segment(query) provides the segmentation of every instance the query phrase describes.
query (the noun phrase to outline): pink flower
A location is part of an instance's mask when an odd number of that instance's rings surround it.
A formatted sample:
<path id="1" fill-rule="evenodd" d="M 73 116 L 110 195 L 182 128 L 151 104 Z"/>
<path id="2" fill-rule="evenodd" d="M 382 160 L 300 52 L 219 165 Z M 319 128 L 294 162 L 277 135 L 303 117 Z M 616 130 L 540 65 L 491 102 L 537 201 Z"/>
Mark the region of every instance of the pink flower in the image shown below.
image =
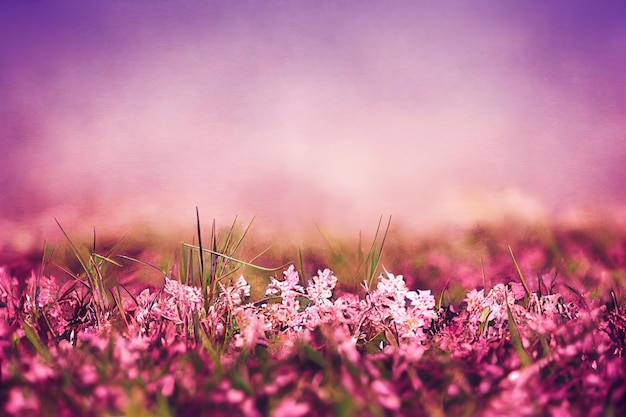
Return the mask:
<path id="1" fill-rule="evenodd" d="M 484 290 L 478 290 L 474 289 L 467 293 L 465 300 L 467 304 L 467 311 L 472 314 L 478 312 L 480 313 L 483 310 L 485 301 Z"/>
<path id="2" fill-rule="evenodd" d="M 161 392 L 164 397 L 170 397 L 173 393 L 175 388 L 176 382 L 176 381 L 173 375 L 169 374 L 167 374 L 161 378 L 159 385 L 161 386 Z"/>
<path id="3" fill-rule="evenodd" d="M 5 411 L 10 414 L 16 415 L 29 414 L 26 412 L 30 412 L 35 415 L 40 413 L 40 405 L 38 400 L 35 395 L 24 395 L 24 391 L 17 387 L 13 387 L 9 393 L 9 398 L 5 406 Z"/>
<path id="4" fill-rule="evenodd" d="M 80 373 L 79 375 L 82 382 L 86 385 L 93 385 L 98 382 L 99 376 L 98 378 L 98 373 L 96 368 L 93 364 L 89 363 L 85 363 L 80 369 Z"/>
<path id="5" fill-rule="evenodd" d="M 380 275 L 377 286 L 377 290 L 383 293 L 394 295 L 404 295 L 408 290 L 405 283 L 404 279 L 402 275 L 394 275 L 386 271 L 386 276 Z"/>
<path id="6" fill-rule="evenodd" d="M 226 302 L 231 309 L 242 304 L 244 299 L 249 298 L 251 289 L 249 285 L 242 274 L 235 283 L 234 285 L 227 287 L 224 286 L 220 283 L 221 288 L 223 297 L 226 299 Z"/>
<path id="7" fill-rule="evenodd" d="M 203 306 L 203 298 L 200 288 L 188 286 L 166 277 L 163 292 L 165 296 L 161 301 L 160 306 L 163 310 L 162 316 L 177 323 L 183 323 L 185 319 L 193 314 L 201 311 Z"/>
<path id="8" fill-rule="evenodd" d="M 166 277 L 164 292 L 173 296 L 175 300 L 179 303 L 181 307 L 185 309 L 189 314 L 200 311 L 202 307 L 203 301 L 201 290 L 197 287 L 193 287 L 179 283 L 178 281 L 171 280 Z"/>
<path id="9" fill-rule="evenodd" d="M 300 317 L 301 307 L 299 298 L 305 294 L 305 290 L 299 283 L 299 274 L 292 264 L 284 273 L 284 281 L 279 281 L 273 277 L 266 290 L 266 295 L 273 296 L 280 296 L 281 303 L 262 304 L 262 308 L 267 318 L 266 326 L 268 330 L 273 327 L 280 328 L 286 326 L 292 328 L 302 325 L 302 317 Z"/>
<path id="10" fill-rule="evenodd" d="M 35 357 L 30 365 L 30 369 L 26 372 L 24 374 L 25 379 L 30 382 L 33 383 L 44 381 L 55 376 L 54 370 L 42 363 L 40 357 Z"/>
<path id="11" fill-rule="evenodd" d="M 162 312 L 159 307 L 159 303 L 156 302 L 156 296 L 150 294 L 150 289 L 145 289 L 136 297 L 137 307 L 134 313 L 134 317 L 137 324 L 140 328 L 140 333 L 144 333 L 148 331 L 149 326 L 152 321 L 161 318 Z"/>
<path id="12" fill-rule="evenodd" d="M 332 292 L 336 285 L 338 280 L 333 274 L 331 270 L 327 268 L 322 271 L 318 271 L 318 275 L 314 277 L 312 281 L 309 281 L 306 291 L 310 299 L 317 304 L 332 304 L 329 300 L 333 294 Z"/>
<path id="13" fill-rule="evenodd" d="M 335 314 L 335 318 L 339 321 L 350 325 L 357 325 L 363 316 L 363 311 L 361 305 L 361 301 L 357 294 L 346 293 L 337 298 L 334 302 L 333 306 L 333 310 Z"/>
<path id="14" fill-rule="evenodd" d="M 305 403 L 297 403 L 294 399 L 290 397 L 285 397 L 271 415 L 278 417 L 301 417 L 309 414 L 310 410 L 310 406 Z"/>
<path id="15" fill-rule="evenodd" d="M 304 288 L 299 283 L 300 281 L 298 272 L 295 269 L 294 265 L 290 265 L 288 269 L 283 272 L 284 277 L 284 281 L 279 281 L 275 278 L 272 279 L 266 290 L 266 295 L 276 295 L 280 294 L 282 298 L 289 297 L 294 297 L 304 293 Z"/>
<path id="16" fill-rule="evenodd" d="M 360 355 L 356 347 L 357 339 L 349 335 L 347 329 L 339 327 L 333 327 L 333 331 L 332 335 L 334 339 L 337 343 L 337 351 L 342 354 L 351 362 L 355 364 L 359 363 Z"/>
<path id="17" fill-rule="evenodd" d="M 394 275 L 386 271 L 386 276 L 380 275 L 376 289 L 369 294 L 367 300 L 368 304 L 366 316 L 380 333 L 392 327 L 398 339 L 407 343 L 422 343 L 426 337 L 423 330 L 429 327 L 431 322 L 437 315 L 434 310 L 435 302 L 434 298 L 429 291 L 409 291 L 402 275 Z"/>
<path id="18" fill-rule="evenodd" d="M 513 292 L 508 290 L 504 284 L 497 284 L 488 292 L 487 298 L 496 303 L 500 305 L 513 305 L 515 302 L 515 296 Z"/>
<path id="19" fill-rule="evenodd" d="M 496 321 L 496 325 L 501 325 L 508 320 L 508 315 L 507 306 L 512 309 L 515 304 L 515 296 L 510 290 L 509 292 L 504 284 L 496 284 L 489 292 L 485 298 L 484 294 L 484 290 L 473 290 L 467 293 L 465 300 L 467 304 L 466 310 L 469 314 L 469 321 L 476 323 Z M 488 311 L 487 318 L 483 316 L 486 311 Z"/>
<path id="20" fill-rule="evenodd" d="M 41 277 L 39 284 L 38 306 L 41 308 L 56 303 L 58 298 L 58 293 L 59 289 L 56 280 L 57 279 L 53 276 L 48 277 Z"/>
<path id="21" fill-rule="evenodd" d="M 377 395 L 379 403 L 384 407 L 390 410 L 398 410 L 401 405 L 401 401 L 397 394 L 395 394 L 391 388 L 389 383 L 384 382 L 381 380 L 375 379 L 377 380 L 372 381 L 371 387 L 375 394 Z"/>
<path id="22" fill-rule="evenodd" d="M 84 343 L 89 343 L 89 345 L 94 347 L 100 351 L 104 351 L 109 343 L 108 339 L 102 335 L 94 333 L 84 332 L 80 332 L 76 335 L 78 340 Z"/>
<path id="23" fill-rule="evenodd" d="M 241 308 L 235 311 L 235 315 L 241 331 L 234 337 L 235 346 L 239 348 L 246 347 L 252 347 L 258 344 L 266 344 L 265 329 L 266 325 L 263 316 L 258 314 L 254 310 Z"/>

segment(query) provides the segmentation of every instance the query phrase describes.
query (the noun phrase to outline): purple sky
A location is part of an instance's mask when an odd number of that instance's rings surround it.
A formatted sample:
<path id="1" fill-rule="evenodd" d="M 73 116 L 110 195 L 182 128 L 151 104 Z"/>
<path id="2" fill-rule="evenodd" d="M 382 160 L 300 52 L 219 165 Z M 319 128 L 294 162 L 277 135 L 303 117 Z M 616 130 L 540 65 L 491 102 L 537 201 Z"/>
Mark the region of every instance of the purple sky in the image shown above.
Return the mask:
<path id="1" fill-rule="evenodd" d="M 14 236 L 36 246 L 56 227 L 53 216 L 73 228 L 111 230 L 141 221 L 156 227 L 193 227 L 196 204 L 205 218 L 228 224 L 237 214 L 245 221 L 257 213 L 259 225 L 307 228 L 315 222 L 352 233 L 374 228 L 380 215 L 394 215 L 398 222 L 418 227 L 448 223 L 465 225 L 511 212 L 530 217 L 563 213 L 572 208 L 622 204 L 626 199 L 626 4 L 621 1 L 585 1 L 313 2 L 121 1 L 8 1 L 0 2 L 0 192 L 0 243 Z"/>

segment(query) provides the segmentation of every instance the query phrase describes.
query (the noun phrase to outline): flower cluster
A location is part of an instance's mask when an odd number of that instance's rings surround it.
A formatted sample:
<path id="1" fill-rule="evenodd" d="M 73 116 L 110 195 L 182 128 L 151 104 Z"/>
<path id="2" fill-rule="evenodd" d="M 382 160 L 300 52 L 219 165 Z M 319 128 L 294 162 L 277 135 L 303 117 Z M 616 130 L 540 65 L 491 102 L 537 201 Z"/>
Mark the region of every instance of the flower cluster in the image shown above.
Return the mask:
<path id="1" fill-rule="evenodd" d="M 198 288 L 166 277 L 160 289 L 146 289 L 115 304 L 98 322 L 93 313 L 93 300 L 85 286 L 75 281 L 59 282 L 53 277 L 33 275 L 21 284 L 0 268 L 0 343 L 0 409 L 11 415 L 37 415 L 46 410 L 62 415 L 107 415 L 130 414 L 140 405 L 153 412 L 171 407 L 174 414 L 197 415 L 210 408 L 218 415 L 332 415 L 340 405 L 351 415 L 427 415 L 434 410 L 441 414 L 463 414 L 458 405 L 471 400 L 481 415 L 511 415 L 510 402 L 522 403 L 512 414 L 531 415 L 539 410 L 544 414 L 577 415 L 570 403 L 582 404 L 591 414 L 600 415 L 607 400 L 617 410 L 626 411 L 623 360 L 626 311 L 616 304 L 612 307 L 593 305 L 580 311 L 556 292 L 532 293 L 520 283 L 496 284 L 492 288 L 468 291 L 459 305 L 438 306 L 429 290 L 410 290 L 403 276 L 384 271 L 373 284 L 365 282 L 360 292 L 349 293 L 337 288 L 339 280 L 330 269 L 323 269 L 305 283 L 293 265 L 278 277 L 271 278 L 262 300 L 251 299 L 251 288 L 243 275 L 231 282 L 219 281 L 211 299 Z M 582 390 L 587 397 L 572 394 Z M 544 393 L 545 386 L 556 387 Z"/>
<path id="2" fill-rule="evenodd" d="M 513 287 L 517 285 L 516 283 L 511 283 L 508 288 L 503 284 L 498 284 L 493 287 L 485 297 L 484 290 L 473 290 L 467 293 L 465 300 L 467 304 L 466 308 L 468 329 L 483 338 L 501 337 L 508 329 L 509 310 L 515 318 L 519 315 L 521 307 L 515 304 L 516 300 L 524 296 L 518 291 L 513 291 Z"/>
<path id="3" fill-rule="evenodd" d="M 465 357 L 469 355 L 476 355 L 479 359 L 491 349 L 489 343 L 496 341 L 511 339 L 511 318 L 520 333 L 522 343 L 526 343 L 536 335 L 547 335 L 552 333 L 564 323 L 578 316 L 577 309 L 573 303 L 566 305 L 561 295 L 557 294 L 545 294 L 533 293 L 527 294 L 522 284 L 512 282 L 507 285 L 500 283 L 491 288 L 486 296 L 484 289 L 479 290 L 475 289 L 468 292 L 461 304 L 464 308 L 448 320 L 442 320 L 439 324 L 444 326 L 436 337 L 437 343 L 445 350 L 450 351 L 455 357 Z M 526 307 L 519 303 L 526 298 L 528 302 Z"/>
<path id="4" fill-rule="evenodd" d="M 182 284 L 178 281 L 172 280 L 166 277 L 163 291 L 166 296 L 163 300 L 164 304 L 163 315 L 169 319 L 180 323 L 186 318 L 201 310 L 203 302 L 203 297 L 200 288 Z"/>
<path id="5" fill-rule="evenodd" d="M 249 298 L 251 294 L 251 290 L 250 286 L 242 274 L 235 283 L 231 286 L 227 287 L 220 283 L 221 293 L 227 304 L 230 309 L 233 309 L 238 306 L 242 305 L 245 299 Z"/>
<path id="6" fill-rule="evenodd" d="M 371 321 L 375 328 L 382 330 L 389 330 L 397 337 L 397 341 L 414 345 L 419 345 L 424 343 L 426 339 L 425 329 L 428 329 L 432 321 L 438 317 L 435 311 L 435 301 L 429 290 L 423 291 L 409 291 L 402 275 L 394 275 L 387 272 L 386 276 L 380 275 L 375 291 L 368 291 L 365 305 Z"/>
<path id="7" fill-rule="evenodd" d="M 354 357 L 353 353 L 357 345 L 364 345 L 382 334 L 386 340 L 382 346 L 392 343 L 403 348 L 404 352 L 415 357 L 422 353 L 427 340 L 426 331 L 436 317 L 434 297 L 427 291 L 408 291 L 403 276 L 387 273 L 379 277 L 377 287 L 372 291 L 366 290 L 366 296 L 362 299 L 355 294 L 343 293 L 337 296 L 333 293 L 338 281 L 330 269 L 321 270 L 303 287 L 300 283 L 300 277 L 294 266 L 290 266 L 284 273 L 284 279 L 280 281 L 273 277 L 265 294 L 276 298 L 261 304 L 259 314 L 248 313 L 245 322 L 258 324 L 258 320 L 249 320 L 253 316 L 262 316 L 265 333 L 305 339 L 308 333 L 326 324 L 332 323 L 336 328 L 333 338 L 343 343 L 343 349 Z M 254 305 L 242 306 L 247 311 L 254 310 Z"/>
<path id="8" fill-rule="evenodd" d="M 266 290 L 265 295 L 272 297 L 280 297 L 280 303 L 262 304 L 264 314 L 268 319 L 268 330 L 275 328 L 287 329 L 298 326 L 298 316 L 301 310 L 300 298 L 304 293 L 304 289 L 300 284 L 299 273 L 292 264 L 284 273 L 284 278 L 282 282 L 273 277 Z"/>

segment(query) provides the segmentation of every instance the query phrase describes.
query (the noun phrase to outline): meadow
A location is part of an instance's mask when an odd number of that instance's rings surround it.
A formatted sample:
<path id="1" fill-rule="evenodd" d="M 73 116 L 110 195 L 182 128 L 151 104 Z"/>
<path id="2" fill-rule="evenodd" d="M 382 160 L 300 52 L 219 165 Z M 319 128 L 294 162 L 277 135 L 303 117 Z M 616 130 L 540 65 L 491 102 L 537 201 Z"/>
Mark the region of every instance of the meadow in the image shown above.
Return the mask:
<path id="1" fill-rule="evenodd" d="M 199 218 L 189 241 L 168 241 L 162 237 L 126 238 L 75 237 L 75 232 L 59 226 L 66 238 L 64 244 L 48 245 L 36 253 L 0 257 L 5 265 L 0 270 L 0 406 L 6 415 L 174 416 L 179 415 L 278 416 L 609 416 L 626 414 L 625 310 L 626 232 L 616 221 L 607 220 L 575 225 L 504 223 L 420 234 L 404 232 L 383 220 L 367 234 L 338 239 L 321 231 L 312 245 L 300 247 L 255 234 L 252 226 L 204 224 Z"/>

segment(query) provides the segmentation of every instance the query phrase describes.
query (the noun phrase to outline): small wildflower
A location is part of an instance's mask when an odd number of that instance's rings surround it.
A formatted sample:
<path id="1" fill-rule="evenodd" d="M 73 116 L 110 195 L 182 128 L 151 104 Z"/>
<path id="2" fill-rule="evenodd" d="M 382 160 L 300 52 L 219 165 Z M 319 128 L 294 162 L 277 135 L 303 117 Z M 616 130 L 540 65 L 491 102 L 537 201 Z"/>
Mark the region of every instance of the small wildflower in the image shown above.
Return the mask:
<path id="1" fill-rule="evenodd" d="M 333 291 L 338 281 L 337 277 L 335 277 L 330 269 L 326 269 L 323 271 L 318 271 L 318 275 L 314 277 L 312 281 L 310 281 L 306 289 L 307 294 L 312 301 L 317 304 L 331 304 L 330 299 L 332 296 Z"/>
<path id="2" fill-rule="evenodd" d="M 166 298 L 162 300 L 161 307 L 163 310 L 163 316 L 178 323 L 183 323 L 185 319 L 193 314 L 202 311 L 203 299 L 200 288 L 186 285 L 170 279 L 166 277 L 163 289 Z"/>
<path id="3" fill-rule="evenodd" d="M 243 300 L 250 297 L 250 286 L 245 279 L 242 274 L 235 283 L 233 286 L 226 287 L 220 283 L 221 290 L 224 297 L 227 303 L 231 309 L 242 304 Z"/>

